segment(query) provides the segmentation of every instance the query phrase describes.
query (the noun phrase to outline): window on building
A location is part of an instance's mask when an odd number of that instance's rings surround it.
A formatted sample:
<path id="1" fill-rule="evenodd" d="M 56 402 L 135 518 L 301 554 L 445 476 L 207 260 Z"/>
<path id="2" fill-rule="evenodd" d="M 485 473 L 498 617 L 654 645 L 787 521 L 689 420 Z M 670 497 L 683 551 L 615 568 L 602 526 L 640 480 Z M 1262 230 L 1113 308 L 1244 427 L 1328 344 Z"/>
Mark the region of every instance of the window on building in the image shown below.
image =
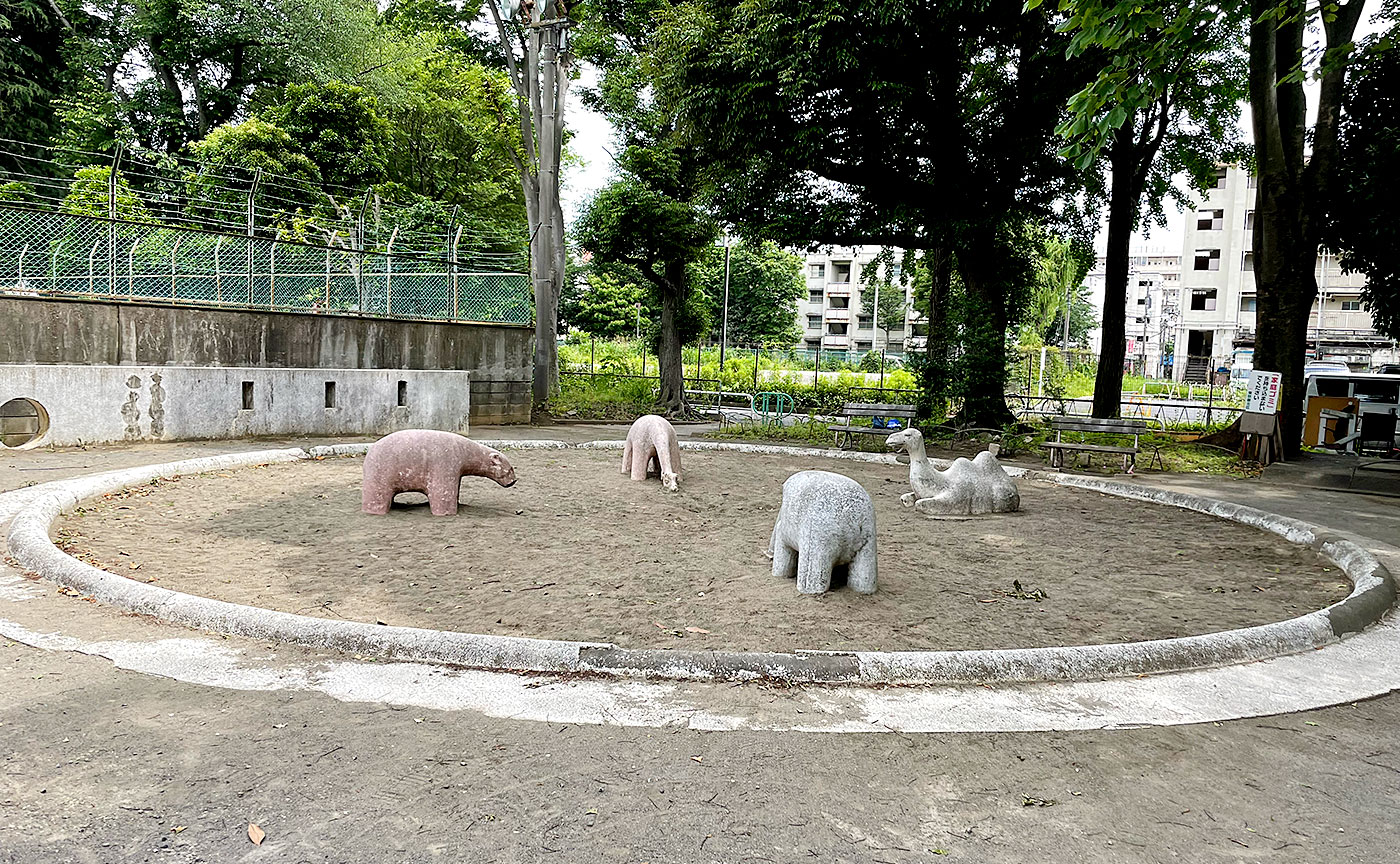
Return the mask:
<path id="1" fill-rule="evenodd" d="M 889 329 L 890 331 L 895 332 L 902 332 L 904 329 L 904 321 L 898 321 L 893 324 Z"/>
<path id="2" fill-rule="evenodd" d="M 805 339 L 804 343 L 809 350 L 819 348 L 821 341 L 820 337 Z"/>
<path id="3" fill-rule="evenodd" d="M 1148 287 L 1152 284 L 1151 280 L 1138 280 L 1138 287 Z"/>
<path id="4" fill-rule="evenodd" d="M 821 315 L 813 315 L 809 314 L 807 317 L 807 328 L 819 328 L 822 326 L 823 320 Z"/>
<path id="5" fill-rule="evenodd" d="M 897 352 L 895 353 L 903 352 L 905 347 L 903 341 L 892 341 L 887 344 L 886 349 L 891 352 Z"/>
<path id="6" fill-rule="evenodd" d="M 1254 225 L 1255 210 L 1247 210 L 1245 214 L 1244 223 L 1244 230 L 1247 232 L 1252 232 Z"/>
<path id="7" fill-rule="evenodd" d="M 843 322 L 829 322 L 827 326 L 827 333 L 830 335 L 846 335 L 848 332 L 848 324 Z"/>
<path id="8" fill-rule="evenodd" d="M 1222 230 L 1224 226 L 1224 209 L 1199 211 L 1197 215 L 1197 230 Z"/>
<path id="9" fill-rule="evenodd" d="M 825 274 L 825 263 L 813 263 L 808 265 L 808 276 L 814 278 L 824 278 Z"/>
<path id="10" fill-rule="evenodd" d="M 912 335 L 916 337 L 928 337 L 929 327 L 928 323 L 924 322 L 925 323 L 912 323 L 911 326 Z"/>
<path id="11" fill-rule="evenodd" d="M 849 309 L 850 305 L 850 297 L 831 297 L 829 300 L 830 308 L 835 309 Z"/>
<path id="12" fill-rule="evenodd" d="M 831 281 L 837 283 L 849 283 L 851 280 L 851 262 L 833 262 Z"/>
<path id="13" fill-rule="evenodd" d="M 1242 260 L 1242 270 L 1247 271 L 1254 271 L 1254 253 L 1251 251 L 1247 251 L 1243 253 Z"/>
<path id="14" fill-rule="evenodd" d="M 1252 173 L 1249 173 L 1247 181 L 1247 188 L 1257 188 L 1257 184 L 1258 180 L 1257 176 Z"/>
<path id="15" fill-rule="evenodd" d="M 855 349 L 859 351 L 870 351 L 873 346 L 871 341 L 855 341 Z"/>
<path id="16" fill-rule="evenodd" d="M 1361 311 L 1361 300 L 1341 300 L 1340 305 L 1342 311 Z"/>
<path id="17" fill-rule="evenodd" d="M 1146 306 L 1146 297 L 1139 297 L 1136 301 L 1137 305 L 1142 306 Z"/>
<path id="18" fill-rule="evenodd" d="M 857 325 L 858 329 L 873 329 L 873 316 L 862 314 L 857 316 Z"/>
<path id="19" fill-rule="evenodd" d="M 1217 271 L 1220 269 L 1221 253 L 1221 249 L 1197 249 L 1195 253 L 1194 266 L 1194 270 L 1199 271 Z"/>
<path id="20" fill-rule="evenodd" d="M 1217 289 L 1197 289 L 1192 292 L 1190 305 L 1190 309 L 1194 311 L 1212 311 L 1216 309 L 1217 293 Z"/>
<path id="21" fill-rule="evenodd" d="M 1220 189 L 1225 188 L 1228 171 L 1227 167 L 1221 167 L 1216 169 L 1215 179 L 1213 188 Z"/>
<path id="22" fill-rule="evenodd" d="M 822 303 L 824 300 L 824 293 L 822 289 L 811 289 L 809 292 L 809 301 L 815 303 Z"/>
<path id="23" fill-rule="evenodd" d="M 1240 312 L 1254 313 L 1257 309 L 1257 299 L 1253 296 L 1242 296 L 1240 299 Z"/>

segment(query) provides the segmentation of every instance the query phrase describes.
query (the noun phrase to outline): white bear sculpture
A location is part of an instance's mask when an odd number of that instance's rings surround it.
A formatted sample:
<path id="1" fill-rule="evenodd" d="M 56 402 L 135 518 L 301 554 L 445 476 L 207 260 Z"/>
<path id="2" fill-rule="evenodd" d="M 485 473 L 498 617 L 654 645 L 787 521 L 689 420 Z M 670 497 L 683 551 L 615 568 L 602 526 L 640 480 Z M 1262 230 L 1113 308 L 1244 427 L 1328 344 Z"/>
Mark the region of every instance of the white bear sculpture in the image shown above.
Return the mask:
<path id="1" fill-rule="evenodd" d="M 782 502 L 770 539 L 769 553 L 773 560 L 772 571 L 775 577 L 796 578 L 799 593 L 817 594 L 829 591 L 834 565 L 848 564 L 848 586 L 857 593 L 872 594 L 876 591 L 877 565 L 875 512 L 871 497 L 858 482 L 842 475 L 809 469 L 792 475 L 784 482 Z"/>
<path id="2" fill-rule="evenodd" d="M 906 429 L 888 436 L 887 443 L 891 449 L 904 448 L 910 455 L 910 483 L 913 491 L 901 496 L 901 503 L 929 516 L 966 516 L 997 512 L 1012 512 L 1019 509 L 1019 491 L 1014 480 L 1003 469 L 996 457 L 997 445 L 993 444 L 992 449 L 979 453 L 974 459 L 958 458 L 944 471 L 939 471 L 928 460 L 922 435 L 917 429 Z"/>

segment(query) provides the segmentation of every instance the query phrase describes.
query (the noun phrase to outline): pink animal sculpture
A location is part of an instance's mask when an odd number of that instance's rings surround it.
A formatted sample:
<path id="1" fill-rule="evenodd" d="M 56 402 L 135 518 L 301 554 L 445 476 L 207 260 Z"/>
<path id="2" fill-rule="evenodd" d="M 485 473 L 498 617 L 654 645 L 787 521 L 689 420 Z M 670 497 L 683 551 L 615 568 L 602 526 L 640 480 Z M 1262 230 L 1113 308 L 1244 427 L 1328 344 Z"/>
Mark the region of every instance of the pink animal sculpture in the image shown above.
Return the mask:
<path id="1" fill-rule="evenodd" d="M 652 464 L 656 465 L 663 488 L 669 491 L 677 491 L 680 474 L 680 452 L 675 430 L 665 418 L 657 415 L 648 415 L 640 418 L 631 425 L 624 445 L 622 463 L 622 474 L 630 474 L 632 481 L 644 481 L 647 477 Z"/>
<path id="2" fill-rule="evenodd" d="M 504 487 L 514 486 L 516 479 L 512 466 L 500 452 L 458 434 L 434 430 L 403 430 L 389 434 L 371 445 L 364 459 L 362 487 L 362 511 L 374 515 L 387 515 L 397 493 L 413 491 L 427 494 L 431 513 L 435 516 L 456 515 L 461 477 L 466 476 L 484 476 Z"/>

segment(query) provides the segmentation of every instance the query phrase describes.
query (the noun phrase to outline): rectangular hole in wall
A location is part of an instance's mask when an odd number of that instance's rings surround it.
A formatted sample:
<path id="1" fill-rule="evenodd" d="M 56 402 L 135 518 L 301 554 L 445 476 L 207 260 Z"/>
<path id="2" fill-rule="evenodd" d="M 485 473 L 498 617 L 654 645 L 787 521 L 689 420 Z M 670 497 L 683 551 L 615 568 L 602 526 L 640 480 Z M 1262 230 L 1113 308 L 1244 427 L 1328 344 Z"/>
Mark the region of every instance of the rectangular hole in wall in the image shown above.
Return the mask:
<path id="1" fill-rule="evenodd" d="M 336 407 L 336 383 L 332 381 L 325 382 L 324 407 L 330 409 Z"/>
<path id="2" fill-rule="evenodd" d="M 396 403 L 398 407 L 407 407 L 408 392 L 407 381 L 403 380 L 399 380 L 397 384 L 397 401 Z"/>
<path id="3" fill-rule="evenodd" d="M 254 404 L 254 382 L 250 381 L 243 381 L 241 389 L 242 395 L 242 410 L 253 410 Z"/>

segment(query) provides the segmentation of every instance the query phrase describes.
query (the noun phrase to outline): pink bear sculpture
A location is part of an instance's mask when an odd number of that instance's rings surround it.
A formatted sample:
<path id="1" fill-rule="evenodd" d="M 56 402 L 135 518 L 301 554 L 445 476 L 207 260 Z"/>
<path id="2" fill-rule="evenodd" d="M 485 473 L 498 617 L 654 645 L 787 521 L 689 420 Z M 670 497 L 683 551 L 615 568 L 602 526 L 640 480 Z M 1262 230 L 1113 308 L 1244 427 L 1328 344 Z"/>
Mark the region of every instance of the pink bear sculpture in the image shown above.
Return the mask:
<path id="1" fill-rule="evenodd" d="M 644 481 L 647 477 L 652 464 L 656 464 L 663 488 L 669 491 L 677 491 L 680 474 L 680 452 L 675 430 L 665 418 L 657 415 L 648 415 L 640 418 L 631 425 L 624 445 L 622 463 L 622 474 L 630 474 L 632 481 Z"/>
<path id="2" fill-rule="evenodd" d="M 388 435 L 371 445 L 364 459 L 362 487 L 362 511 L 374 515 L 387 515 L 397 493 L 413 491 L 427 494 L 431 513 L 435 516 L 456 515 L 461 477 L 466 476 L 484 476 L 504 487 L 514 486 L 516 479 L 512 466 L 500 452 L 458 434 L 433 430 L 402 430 Z"/>

